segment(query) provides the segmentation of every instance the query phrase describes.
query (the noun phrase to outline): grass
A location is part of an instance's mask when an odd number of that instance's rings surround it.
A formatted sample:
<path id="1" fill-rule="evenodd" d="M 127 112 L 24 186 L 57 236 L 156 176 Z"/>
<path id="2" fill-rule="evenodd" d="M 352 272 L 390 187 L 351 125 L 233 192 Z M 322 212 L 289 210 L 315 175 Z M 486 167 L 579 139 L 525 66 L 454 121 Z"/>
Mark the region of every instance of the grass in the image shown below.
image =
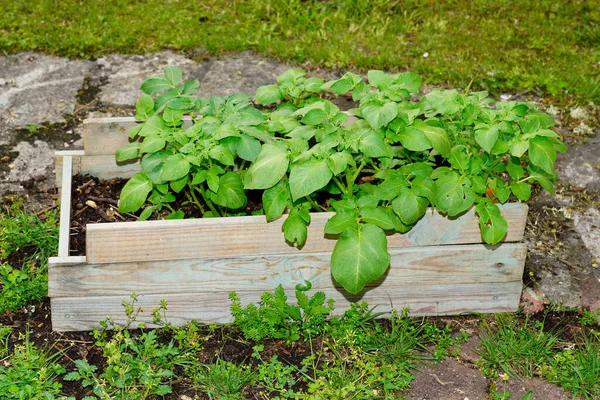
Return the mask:
<path id="1" fill-rule="evenodd" d="M 308 66 L 364 70 L 375 68 L 390 70 L 409 70 L 423 75 L 428 82 L 488 90 L 494 94 L 532 90 L 539 90 L 561 101 L 573 99 L 580 102 L 600 101 L 600 11 L 595 0 L 571 2 L 544 0 L 538 2 L 455 0 L 442 2 L 385 0 L 292 1 L 274 0 L 212 0 L 203 2 L 150 0 L 141 2 L 131 0 L 105 1 L 37 1 L 15 0 L 4 4 L 0 19 L 0 47 L 9 53 L 31 50 L 72 57 L 98 57 L 110 53 L 146 53 L 165 49 L 186 50 L 202 47 L 212 54 L 251 49 L 265 55 Z"/>
<path id="2" fill-rule="evenodd" d="M 0 314 L 8 310 L 17 310 L 23 307 L 28 302 L 40 300 L 47 295 L 47 267 L 48 258 L 54 255 L 58 244 L 58 227 L 57 218 L 58 214 L 56 210 L 47 211 L 42 217 L 24 210 L 20 202 L 16 202 L 0 210 Z"/>

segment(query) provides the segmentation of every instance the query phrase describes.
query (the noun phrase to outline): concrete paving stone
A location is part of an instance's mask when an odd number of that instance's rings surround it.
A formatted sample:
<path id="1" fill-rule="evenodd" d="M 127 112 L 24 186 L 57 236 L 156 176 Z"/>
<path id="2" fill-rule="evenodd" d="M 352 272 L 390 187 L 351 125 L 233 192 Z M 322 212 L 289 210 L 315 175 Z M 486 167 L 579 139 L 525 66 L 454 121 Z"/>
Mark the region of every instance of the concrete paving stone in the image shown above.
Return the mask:
<path id="1" fill-rule="evenodd" d="M 53 174 L 53 157 L 54 151 L 45 141 L 37 140 L 32 143 L 25 141 L 20 142 L 12 149 L 19 154 L 10 164 L 8 172 L 0 182 L 0 193 L 17 192 L 23 189 L 21 182 L 36 179 L 36 189 L 48 189 L 54 186 L 54 179 L 49 179 Z"/>
<path id="2" fill-rule="evenodd" d="M 563 155 L 559 155 L 557 162 L 558 175 L 561 181 L 570 185 L 575 186 L 583 187 L 591 191 L 600 192 L 600 133 L 594 136 L 589 138 L 586 143 L 569 148 L 567 153 Z"/>
<path id="3" fill-rule="evenodd" d="M 75 107 L 77 91 L 82 87 L 84 79 L 88 74 L 93 63 L 89 61 L 73 60 L 29 52 L 0 57 L 0 113 L 1 119 L 11 126 L 19 126 L 24 127 L 31 124 L 40 124 L 44 122 L 54 123 L 64 121 L 63 115 L 73 113 Z"/>

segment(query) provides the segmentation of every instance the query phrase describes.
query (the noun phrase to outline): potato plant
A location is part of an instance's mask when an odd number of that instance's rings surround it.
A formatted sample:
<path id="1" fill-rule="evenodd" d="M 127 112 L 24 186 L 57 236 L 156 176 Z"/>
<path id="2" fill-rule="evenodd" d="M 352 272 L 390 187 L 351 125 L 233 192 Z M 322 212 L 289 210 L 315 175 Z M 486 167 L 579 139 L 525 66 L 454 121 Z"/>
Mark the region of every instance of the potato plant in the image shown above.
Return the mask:
<path id="1" fill-rule="evenodd" d="M 390 234 L 408 232 L 425 214 L 429 206 L 450 217 L 455 217 L 474 207 L 479 219 L 482 237 L 486 243 L 497 244 L 506 236 L 507 224 L 497 204 L 506 202 L 512 194 L 522 202 L 531 197 L 531 184 L 536 183 L 551 193 L 556 177 L 554 165 L 558 152 L 564 152 L 566 147 L 552 127 L 555 120 L 528 103 L 495 102 L 484 92 L 460 93 L 456 90 L 435 90 L 419 98 L 421 78 L 414 73 L 390 74 L 375 70 L 369 71 L 366 80 L 360 74 L 346 73 L 341 79 L 325 82 L 298 69 L 291 69 L 279 76 L 276 84 L 259 87 L 253 99 L 250 95 L 202 98 L 194 96 L 200 86 L 197 80 L 182 82 L 181 70 L 168 66 L 163 76 L 149 79 L 141 87 L 143 93 L 136 105 L 136 117 L 141 123 L 129 131 L 132 142 L 116 151 L 117 162 L 141 157 L 141 172 L 132 177 L 122 190 L 119 209 L 125 212 L 135 212 L 144 207 L 139 219 L 145 219 L 165 206 L 173 212 L 166 218 L 183 218 L 183 212 L 172 207 L 178 195 L 197 206 L 203 218 L 244 213 L 249 191 L 258 191 L 262 198 L 262 211 L 269 222 L 287 213 L 283 228 L 284 240 L 301 248 L 306 240 L 311 211 L 334 211 L 335 215 L 327 222 L 324 233 L 337 239 L 331 259 L 332 276 L 349 292 L 355 294 L 385 273 L 390 263 L 386 237 Z M 345 113 L 321 94 L 327 91 L 340 95 L 350 95 L 360 106 Z"/>

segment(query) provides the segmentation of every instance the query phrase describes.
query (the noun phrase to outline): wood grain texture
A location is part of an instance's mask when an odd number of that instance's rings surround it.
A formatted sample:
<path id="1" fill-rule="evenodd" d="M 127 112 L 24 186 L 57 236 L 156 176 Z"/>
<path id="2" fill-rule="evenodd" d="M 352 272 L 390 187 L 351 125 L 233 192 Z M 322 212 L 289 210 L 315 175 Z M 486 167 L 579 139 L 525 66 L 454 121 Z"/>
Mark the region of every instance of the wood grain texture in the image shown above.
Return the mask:
<path id="1" fill-rule="evenodd" d="M 134 117 L 120 117 L 116 118 L 96 118 L 83 120 L 84 149 L 87 156 L 101 155 L 114 155 L 118 148 L 129 143 L 128 129 L 138 124 Z M 184 117 L 184 122 L 183 127 L 184 129 L 191 125 L 191 121 L 190 117 Z"/>
<path id="2" fill-rule="evenodd" d="M 250 216 L 191 220 L 126 222 L 87 225 L 86 252 L 88 264 L 161 260 L 277 254 L 294 254 L 300 251 L 285 242 L 283 237 L 282 226 L 285 216 L 268 224 L 263 216 Z M 398 247 L 482 243 L 477 217 L 472 209 L 457 219 L 450 219 L 430 210 L 409 233 L 388 235 L 388 248 Z M 311 214 L 312 220 L 308 228 L 308 239 L 301 251 L 312 253 L 331 252 L 337 241 L 324 238 L 323 230 L 326 222 L 333 214 L 328 212 Z M 509 229 L 505 242 L 517 242 L 522 240 L 527 212 L 527 205 L 516 203 L 501 206 L 503 214 L 507 220 Z"/>
<path id="3" fill-rule="evenodd" d="M 98 155 L 94 156 L 76 155 L 72 157 L 73 159 L 73 166 L 72 175 L 79 174 L 84 175 L 88 174 L 97 178 L 106 180 L 114 178 L 130 178 L 136 173 L 140 171 L 140 165 L 138 160 L 134 160 L 120 163 L 116 162 L 114 155 Z M 62 162 L 63 156 L 56 155 L 55 159 L 56 181 L 56 187 L 62 187 Z"/>
<path id="4" fill-rule="evenodd" d="M 70 156 L 72 159 L 72 175 L 79 173 L 81 155 L 82 157 L 84 154 L 83 150 L 75 150 L 73 151 L 56 151 L 54 156 L 55 176 L 55 184 L 57 188 L 62 188 L 63 164 L 63 158 L 66 156 Z"/>
<path id="5" fill-rule="evenodd" d="M 72 169 L 73 161 L 72 156 L 64 156 L 62 166 L 62 181 L 61 188 L 62 186 L 60 201 L 60 221 L 59 236 L 58 257 L 69 257 L 70 229 L 71 207 L 71 193 Z"/>
<path id="6" fill-rule="evenodd" d="M 415 316 L 452 315 L 471 313 L 513 312 L 517 309 L 522 286 L 520 282 L 465 284 L 418 285 L 405 286 L 391 290 L 377 288 L 367 292 L 361 297 L 353 296 L 345 297 L 342 293 L 335 291 L 325 291 L 327 296 L 335 300 L 336 313 L 342 313 L 353 302 L 365 300 L 371 305 L 378 305 L 375 311 L 388 312 L 392 307 L 398 310 L 405 306 L 410 307 L 410 314 Z M 174 325 L 182 325 L 191 320 L 207 323 L 225 323 L 233 321 L 229 309 L 230 303 L 227 290 L 222 292 L 206 292 L 151 295 L 140 295 L 138 304 L 142 307 L 144 312 L 139 315 L 138 321 L 150 323 L 152 319 L 152 310 L 159 306 L 161 299 L 168 302 L 167 320 Z M 125 320 L 122 301 L 131 301 L 127 296 L 91 296 L 89 297 L 63 297 L 51 299 L 53 330 L 61 332 L 90 330 L 101 327 L 98 322 L 112 316 L 117 324 L 123 324 Z M 258 290 L 236 291 L 243 304 L 258 303 L 263 292 Z M 288 290 L 288 297 L 294 298 L 293 291 Z"/>
<path id="7" fill-rule="evenodd" d="M 280 284 L 287 289 L 293 289 L 296 285 L 308 279 L 316 290 L 340 290 L 339 286 L 333 281 L 330 271 L 330 253 L 300 253 L 289 255 L 244 256 L 223 258 L 136 262 L 132 263 L 94 264 L 59 262 L 49 262 L 49 297 L 62 297 L 127 295 L 133 292 L 144 294 L 211 292 L 238 290 L 271 290 Z M 493 249 L 482 244 L 396 248 L 390 248 L 391 265 L 385 277 L 369 285 L 391 290 L 406 285 L 422 285 L 521 281 L 527 245 L 507 243 Z"/>

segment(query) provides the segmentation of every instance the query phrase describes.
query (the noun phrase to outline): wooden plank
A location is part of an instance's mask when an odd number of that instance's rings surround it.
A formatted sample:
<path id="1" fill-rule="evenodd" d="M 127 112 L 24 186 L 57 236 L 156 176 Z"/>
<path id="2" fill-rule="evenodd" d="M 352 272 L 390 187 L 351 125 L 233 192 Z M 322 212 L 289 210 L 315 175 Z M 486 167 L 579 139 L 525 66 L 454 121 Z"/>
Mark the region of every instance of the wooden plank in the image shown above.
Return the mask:
<path id="1" fill-rule="evenodd" d="M 126 222 L 87 225 L 86 244 L 86 255 L 89 264 L 103 263 L 202 258 L 207 257 L 228 257 L 250 255 L 285 254 L 293 254 L 299 251 L 285 242 L 282 231 L 282 225 L 286 217 L 267 223 L 263 216 L 249 216 L 190 220 Z M 397 247 L 478 243 L 482 242 L 478 220 L 473 209 L 456 219 L 449 219 L 430 209 L 424 218 L 408 233 L 387 236 L 389 248 Z M 323 230 L 326 222 L 333 214 L 329 213 L 314 213 L 308 231 L 308 239 L 302 250 L 311 253 L 331 252 L 337 241 L 324 238 Z M 501 205 L 503 215 L 507 219 L 509 230 L 504 242 L 517 242 L 522 240 L 527 212 L 527 206 L 519 203 Z"/>
<path id="2" fill-rule="evenodd" d="M 412 316 L 455 315 L 469 313 L 483 313 L 512 312 L 517 310 L 522 286 L 521 282 L 500 283 L 420 285 L 410 285 L 390 290 L 373 289 L 362 296 L 346 296 L 336 291 L 326 292 L 327 296 L 335 300 L 336 313 L 341 313 L 350 306 L 351 302 L 366 300 L 370 305 L 378 305 L 376 311 L 387 312 L 394 308 L 398 310 L 405 306 L 409 307 Z M 167 320 L 174 325 L 182 325 L 193 319 L 205 323 L 224 323 L 231 322 L 229 291 L 221 292 L 204 292 L 179 294 L 141 295 L 137 304 L 142 307 L 144 312 L 139 315 L 137 321 L 150 324 L 152 320 L 152 310 L 160 305 L 160 301 L 164 300 L 168 302 Z M 90 330 L 101 327 L 98 322 L 112 316 L 117 324 L 123 324 L 125 320 L 122 301 L 131 301 L 127 296 L 92 296 L 90 297 L 64 297 L 51 299 L 53 330 L 61 332 Z M 258 303 L 263 292 L 259 290 L 237 291 L 243 304 Z M 294 298 L 292 290 L 288 292 L 288 298 Z"/>
<path id="3" fill-rule="evenodd" d="M 60 202 L 60 219 L 59 238 L 58 257 L 65 257 L 69 256 L 70 228 L 71 206 L 71 198 L 72 164 L 72 156 L 63 156 L 62 173 L 61 195 Z"/>
<path id="4" fill-rule="evenodd" d="M 102 155 L 90 156 L 84 155 L 82 150 L 79 155 L 73 155 L 73 164 L 72 175 L 80 174 L 84 175 L 88 174 L 97 178 L 107 180 L 114 178 L 130 178 L 136 173 L 140 171 L 140 167 L 139 160 L 135 160 L 119 163 L 116 162 L 114 155 Z M 59 189 L 62 185 L 62 154 L 55 157 L 56 185 Z"/>
<path id="5" fill-rule="evenodd" d="M 85 155 L 83 150 L 76 150 L 74 151 L 56 151 L 54 156 L 55 174 L 55 183 L 56 187 L 60 189 L 62 187 L 63 165 L 63 157 L 68 156 L 72 157 L 72 176 L 79 173 L 80 162 L 81 156 Z"/>
<path id="6" fill-rule="evenodd" d="M 287 289 L 293 289 L 296 284 L 309 280 L 315 290 L 336 290 L 340 287 L 333 281 L 330 271 L 330 253 L 317 253 L 307 254 L 304 252 L 292 255 L 274 255 L 185 260 L 151 261 L 132 263 L 100 264 L 70 263 L 63 261 L 58 264 L 51 261 L 49 271 L 49 297 L 70 297 L 127 295 L 133 292 L 144 294 L 211 292 L 238 290 L 271 290 L 280 284 Z M 370 285 L 390 290 L 407 285 L 422 285 L 521 281 L 527 245 L 508 243 L 494 249 L 479 244 L 469 245 L 433 246 L 390 249 L 391 266 L 384 278 Z"/>
<path id="7" fill-rule="evenodd" d="M 97 155 L 114 155 L 118 148 L 129 143 L 128 130 L 137 124 L 134 117 L 119 117 L 115 118 L 98 118 L 84 119 L 83 124 L 84 146 L 85 154 L 90 156 Z M 191 117 L 184 117 L 184 123 L 183 127 L 186 128 L 191 125 Z"/>

